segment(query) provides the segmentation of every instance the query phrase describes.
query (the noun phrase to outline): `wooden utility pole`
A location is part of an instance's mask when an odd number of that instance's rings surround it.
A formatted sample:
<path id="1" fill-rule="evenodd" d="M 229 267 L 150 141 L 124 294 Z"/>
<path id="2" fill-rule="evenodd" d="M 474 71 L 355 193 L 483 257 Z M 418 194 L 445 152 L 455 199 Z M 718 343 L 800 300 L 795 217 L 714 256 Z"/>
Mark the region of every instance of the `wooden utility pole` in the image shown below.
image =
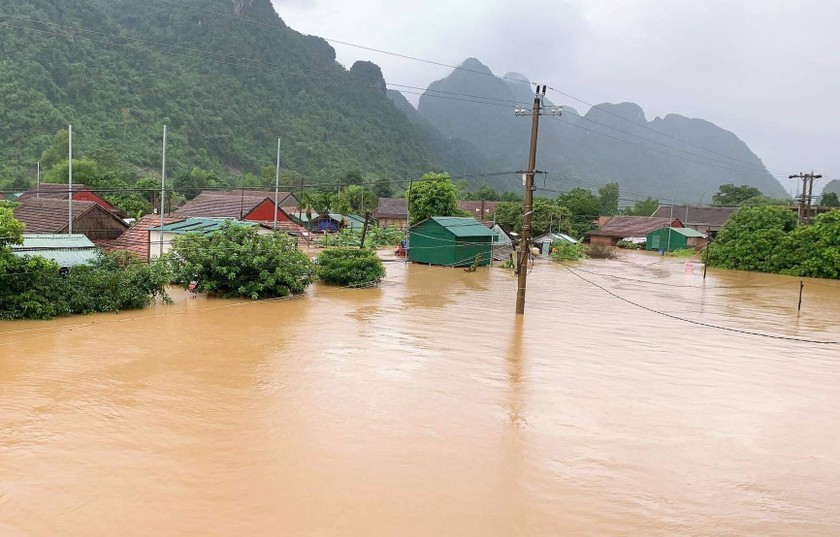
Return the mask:
<path id="1" fill-rule="evenodd" d="M 360 242 L 360 248 L 364 250 L 364 246 L 367 232 L 369 223 L 370 213 L 371 212 L 365 212 L 365 219 Z"/>
<path id="2" fill-rule="evenodd" d="M 528 268 L 528 263 L 530 254 L 529 247 L 533 208 L 533 197 L 539 123 L 542 101 L 547 87 L 538 85 L 531 112 L 532 120 L 531 138 L 528 165 L 525 175 L 525 201 L 522 231 L 519 243 L 519 256 L 517 266 L 518 278 L 516 308 L 516 315 L 524 315 Z M 517 115 L 523 115 L 527 111 L 523 108 L 516 108 Z"/>

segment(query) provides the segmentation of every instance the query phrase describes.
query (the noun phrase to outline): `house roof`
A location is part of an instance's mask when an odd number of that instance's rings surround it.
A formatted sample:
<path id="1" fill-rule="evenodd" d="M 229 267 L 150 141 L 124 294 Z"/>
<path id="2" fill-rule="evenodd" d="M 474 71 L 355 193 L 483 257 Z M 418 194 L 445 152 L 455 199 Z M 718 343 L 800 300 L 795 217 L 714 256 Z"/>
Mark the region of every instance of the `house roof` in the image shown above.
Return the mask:
<path id="1" fill-rule="evenodd" d="M 486 217 L 495 213 L 499 203 L 495 201 L 484 201 L 484 214 L 481 213 L 482 201 L 461 200 L 457 202 L 459 209 L 468 213 L 472 216 L 482 220 Z"/>
<path id="2" fill-rule="evenodd" d="M 62 267 L 71 267 L 76 265 L 92 263 L 98 255 L 98 251 L 95 246 L 86 236 L 79 234 L 68 235 L 56 234 L 23 234 L 23 244 L 11 246 L 13 253 L 18 256 L 38 256 L 55 261 Z"/>
<path id="3" fill-rule="evenodd" d="M 244 189 L 244 193 L 246 197 L 256 197 L 274 199 L 275 190 L 252 190 Z M 290 202 L 296 204 L 297 200 L 291 192 L 283 191 L 278 191 L 278 204 L 282 206 L 283 203 Z M 224 192 L 223 193 L 228 195 L 239 196 L 241 191 L 235 190 L 234 191 Z"/>
<path id="4" fill-rule="evenodd" d="M 672 213 L 675 218 L 679 218 L 684 225 L 689 226 L 706 226 L 716 228 L 720 228 L 727 222 L 731 215 L 739 209 L 738 207 L 723 207 L 684 205 L 660 205 L 653 216 L 667 219 Z"/>
<path id="5" fill-rule="evenodd" d="M 133 252 L 139 255 L 142 259 L 147 259 L 149 255 L 149 229 L 160 226 L 160 215 L 150 214 L 142 217 L 136 222 L 117 239 L 97 241 L 97 245 L 105 251 L 120 250 L 125 250 Z M 168 216 L 164 216 L 164 224 L 170 224 L 184 219 Z"/>
<path id="6" fill-rule="evenodd" d="M 578 243 L 578 241 L 572 237 L 568 235 L 561 233 L 545 233 L 532 240 L 536 243 L 550 242 L 554 242 L 562 240 L 574 244 Z"/>
<path id="7" fill-rule="evenodd" d="M 436 222 L 457 237 L 496 237 L 496 233 L 489 229 L 482 223 L 471 217 L 432 217 L 411 227 L 412 229 L 430 220 Z"/>
<path id="8" fill-rule="evenodd" d="M 697 238 L 695 237 L 704 238 L 707 236 L 706 235 L 692 228 L 682 228 L 666 227 L 664 228 L 660 228 L 660 230 L 665 229 L 669 229 L 673 232 L 681 235 L 688 238 Z M 653 231 L 659 231 L 658 229 Z"/>
<path id="9" fill-rule="evenodd" d="M 305 228 L 298 224 L 290 221 L 282 221 L 278 220 L 276 229 L 296 237 L 300 237 L 308 241 L 311 239 L 311 232 Z M 274 230 L 274 220 L 270 221 L 256 221 L 257 224 L 266 229 Z"/>
<path id="10" fill-rule="evenodd" d="M 149 228 L 149 231 L 162 231 L 166 233 L 180 234 L 195 233 L 209 234 L 222 229 L 226 223 L 250 227 L 258 223 L 224 218 L 188 218 L 166 224 L 162 227 L 158 226 Z"/>
<path id="11" fill-rule="evenodd" d="M 241 218 L 248 214 L 267 199 L 271 202 L 273 198 L 273 191 L 269 197 L 262 192 L 254 193 L 247 190 L 243 193 L 236 191 L 231 192 L 223 191 L 204 191 L 195 198 L 182 206 L 172 213 L 175 216 L 186 218 L 190 217 L 219 218 Z"/>
<path id="12" fill-rule="evenodd" d="M 58 233 L 68 227 L 68 200 L 64 199 L 42 199 L 31 198 L 24 201 L 14 209 L 14 217 L 25 224 L 25 231 L 29 233 Z M 83 215 L 92 210 L 100 210 L 108 212 L 93 201 L 73 201 L 72 206 L 73 221 L 75 221 Z M 120 220 L 114 214 L 110 213 L 114 218 Z"/>
<path id="13" fill-rule="evenodd" d="M 593 236 L 604 236 L 621 238 L 635 236 L 644 236 L 648 233 L 671 225 L 675 222 L 679 222 L 679 219 L 619 215 L 613 217 L 605 224 L 598 229 L 586 233 L 586 235 Z"/>
<path id="14" fill-rule="evenodd" d="M 373 215 L 377 218 L 406 219 L 408 216 L 408 204 L 406 198 L 380 198 L 378 203 L 377 210 Z"/>
<path id="15" fill-rule="evenodd" d="M 62 183 L 42 183 L 38 186 L 34 187 L 19 195 L 16 201 L 23 201 L 31 199 L 47 199 L 66 200 L 71 189 L 70 185 Z M 71 192 L 76 193 L 85 192 L 93 196 L 101 202 L 100 205 L 107 209 L 116 211 L 116 209 L 96 192 L 83 183 L 73 183 Z"/>

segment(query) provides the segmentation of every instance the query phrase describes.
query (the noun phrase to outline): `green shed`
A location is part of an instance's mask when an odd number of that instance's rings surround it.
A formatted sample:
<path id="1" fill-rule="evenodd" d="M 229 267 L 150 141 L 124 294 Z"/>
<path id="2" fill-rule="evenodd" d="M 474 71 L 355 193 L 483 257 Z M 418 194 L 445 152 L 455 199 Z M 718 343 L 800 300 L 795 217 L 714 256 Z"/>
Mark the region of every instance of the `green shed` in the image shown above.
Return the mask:
<path id="1" fill-rule="evenodd" d="M 705 235 L 694 229 L 690 228 L 684 228 L 664 227 L 647 234 L 646 241 L 646 249 L 650 251 L 670 251 L 679 249 L 696 248 L 702 247 L 706 239 Z"/>
<path id="2" fill-rule="evenodd" d="M 480 265 L 489 265 L 492 254 L 492 246 L 495 236 L 494 232 L 473 218 L 469 217 L 431 217 L 410 227 L 408 261 L 443 266 L 467 266 L 472 264 L 477 256 L 481 256 Z"/>

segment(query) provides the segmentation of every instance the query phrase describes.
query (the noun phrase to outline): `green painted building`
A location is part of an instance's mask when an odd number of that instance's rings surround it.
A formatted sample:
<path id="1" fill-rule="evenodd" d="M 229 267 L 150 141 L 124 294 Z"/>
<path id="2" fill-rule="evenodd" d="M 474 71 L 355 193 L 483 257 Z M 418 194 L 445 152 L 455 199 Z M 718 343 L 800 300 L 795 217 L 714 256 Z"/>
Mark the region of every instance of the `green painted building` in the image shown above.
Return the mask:
<path id="1" fill-rule="evenodd" d="M 684 228 L 664 227 L 647 234 L 646 243 L 646 250 L 651 251 L 671 251 L 680 249 L 695 248 L 702 247 L 706 239 L 705 235 L 694 229 L 690 228 Z"/>
<path id="2" fill-rule="evenodd" d="M 489 265 L 492 254 L 492 245 L 496 234 L 472 217 L 432 217 L 410 227 L 408 260 L 413 262 L 445 266 L 467 266 L 473 264 L 476 256 L 481 256 L 479 265 Z"/>

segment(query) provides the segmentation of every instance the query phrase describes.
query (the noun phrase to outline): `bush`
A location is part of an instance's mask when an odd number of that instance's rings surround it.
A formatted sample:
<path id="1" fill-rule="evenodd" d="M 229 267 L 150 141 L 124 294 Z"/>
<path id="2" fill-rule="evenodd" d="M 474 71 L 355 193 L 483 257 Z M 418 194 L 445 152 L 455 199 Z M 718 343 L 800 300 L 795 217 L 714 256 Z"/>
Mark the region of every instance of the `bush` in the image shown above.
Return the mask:
<path id="1" fill-rule="evenodd" d="M 49 319 L 59 316 L 138 309 L 148 306 L 158 298 L 170 301 L 164 289 L 170 278 L 168 267 L 163 263 L 145 264 L 138 257 L 128 253 L 102 254 L 93 265 L 80 265 L 72 268 L 67 275 L 60 275 L 58 263 L 36 256 L 17 257 L 7 250 L 0 252 L 0 308 L 0 319 Z"/>
<path id="2" fill-rule="evenodd" d="M 399 242 L 405 238 L 405 232 L 396 227 L 383 227 L 370 225 L 365 240 L 365 247 L 376 249 L 388 246 L 397 246 Z M 325 235 L 320 239 L 320 243 L 324 248 L 341 247 L 360 247 L 362 230 L 349 230 L 345 228 L 341 232 Z"/>
<path id="3" fill-rule="evenodd" d="M 318 257 L 316 273 L 319 279 L 327 284 L 354 287 L 361 287 L 376 284 L 385 276 L 385 267 L 374 251 L 367 249 L 352 249 L 340 248 L 323 251 Z"/>
<path id="4" fill-rule="evenodd" d="M 175 281 L 186 287 L 192 280 L 197 282 L 197 291 L 217 294 L 223 297 L 246 297 L 256 300 L 302 293 L 310 282 L 311 264 L 306 255 L 297 250 L 291 239 L 284 233 L 258 234 L 257 228 L 227 221 L 222 229 L 208 235 L 188 234 L 175 238 L 169 258 L 175 274 Z"/>
<path id="5" fill-rule="evenodd" d="M 619 248 L 624 249 L 637 250 L 642 248 L 645 245 L 629 241 L 619 240 L 616 245 Z"/>
<path id="6" fill-rule="evenodd" d="M 696 249 L 690 248 L 684 249 L 677 249 L 666 252 L 665 253 L 666 256 L 679 257 L 694 257 L 698 253 Z"/>
<path id="7" fill-rule="evenodd" d="M 550 250 L 550 258 L 554 261 L 558 262 L 567 261 L 574 261 L 586 258 L 587 257 L 584 246 L 580 243 L 572 243 L 565 241 L 557 241 L 552 244 Z"/>

